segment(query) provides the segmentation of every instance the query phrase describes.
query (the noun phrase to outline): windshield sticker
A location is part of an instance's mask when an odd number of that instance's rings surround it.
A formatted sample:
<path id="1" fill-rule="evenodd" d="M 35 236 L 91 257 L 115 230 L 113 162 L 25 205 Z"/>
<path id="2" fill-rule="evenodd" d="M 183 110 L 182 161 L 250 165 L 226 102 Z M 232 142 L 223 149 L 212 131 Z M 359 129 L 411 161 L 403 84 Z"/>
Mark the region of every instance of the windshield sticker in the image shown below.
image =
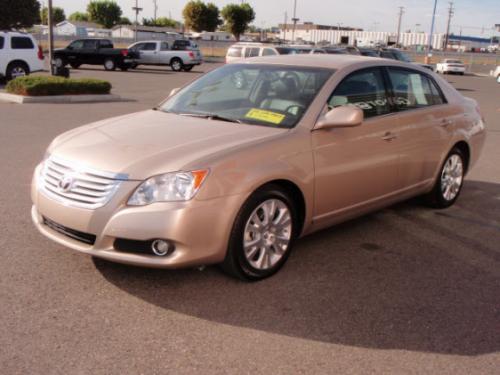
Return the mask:
<path id="1" fill-rule="evenodd" d="M 281 114 L 265 110 L 258 109 L 252 108 L 245 116 L 246 118 L 258 120 L 278 125 L 284 120 L 286 116 Z"/>

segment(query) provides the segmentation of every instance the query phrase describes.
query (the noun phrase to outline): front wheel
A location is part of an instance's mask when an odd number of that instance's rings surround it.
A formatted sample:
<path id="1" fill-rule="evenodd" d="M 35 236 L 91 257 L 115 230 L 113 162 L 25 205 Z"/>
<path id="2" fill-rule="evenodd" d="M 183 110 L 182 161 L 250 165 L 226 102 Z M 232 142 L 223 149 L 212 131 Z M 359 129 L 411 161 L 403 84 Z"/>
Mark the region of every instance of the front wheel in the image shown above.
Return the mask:
<path id="1" fill-rule="evenodd" d="M 458 148 L 453 148 L 446 158 L 434 186 L 433 190 L 425 196 L 427 202 L 431 207 L 438 208 L 447 208 L 454 204 L 460 194 L 463 184 L 466 168 L 466 159 L 462 151 Z"/>
<path id="2" fill-rule="evenodd" d="M 283 266 L 290 254 L 298 226 L 296 210 L 292 201 L 287 194 L 275 185 L 268 185 L 253 193 L 242 206 L 235 220 L 230 238 L 226 257 L 222 265 L 223 270 L 229 274 L 243 280 L 252 281 L 261 280 L 274 274 Z"/>
<path id="3" fill-rule="evenodd" d="M 116 64 L 114 60 L 112 59 L 106 59 L 104 62 L 104 66 L 105 70 L 110 71 L 114 71 L 116 68 Z"/>

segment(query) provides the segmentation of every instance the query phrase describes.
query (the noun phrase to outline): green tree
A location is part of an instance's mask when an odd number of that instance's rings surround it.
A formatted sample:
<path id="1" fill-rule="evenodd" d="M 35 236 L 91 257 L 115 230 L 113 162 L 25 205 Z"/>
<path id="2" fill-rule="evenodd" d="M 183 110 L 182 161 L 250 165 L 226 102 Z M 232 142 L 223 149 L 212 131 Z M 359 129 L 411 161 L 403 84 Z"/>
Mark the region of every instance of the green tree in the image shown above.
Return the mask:
<path id="1" fill-rule="evenodd" d="M 132 23 L 129 18 L 125 17 L 121 17 L 118 23 L 121 25 L 132 25 Z"/>
<path id="2" fill-rule="evenodd" d="M 110 0 L 91 0 L 87 7 L 87 11 L 90 20 L 97 23 L 102 25 L 106 28 L 110 28 L 117 24 L 120 20 L 122 13 L 120 6 L 114 1 Z"/>
<path id="3" fill-rule="evenodd" d="M 221 23 L 219 14 L 219 10 L 215 4 L 211 3 L 206 4 L 199 0 L 190 0 L 183 9 L 183 15 L 186 27 L 196 32 L 207 31 L 215 31 Z"/>
<path id="4" fill-rule="evenodd" d="M 68 19 L 71 21 L 85 21 L 83 22 L 89 21 L 89 16 L 87 13 L 81 12 L 75 12 L 71 14 Z"/>
<path id="5" fill-rule="evenodd" d="M 65 20 L 66 19 L 66 15 L 65 14 L 64 9 L 63 9 L 59 7 L 53 7 L 52 10 L 52 17 L 53 23 L 54 25 L 59 23 Z M 43 7 L 40 14 L 41 22 L 44 25 L 48 25 L 48 7 Z"/>
<path id="6" fill-rule="evenodd" d="M 152 26 L 165 27 L 174 28 L 179 27 L 180 23 L 172 19 L 165 17 L 158 17 L 156 20 L 152 18 L 150 19 L 143 18 L 143 22 L 142 22 L 144 26 Z"/>
<path id="7" fill-rule="evenodd" d="M 252 7 L 247 3 L 241 4 L 228 4 L 222 9 L 221 14 L 225 22 L 226 29 L 234 35 L 237 40 L 239 40 L 241 35 L 245 32 L 249 25 L 255 18 L 255 13 Z"/>
<path id="8" fill-rule="evenodd" d="M 18 28 L 25 28 L 33 26 L 36 23 L 40 21 L 40 3 L 36 0 L 1 0 L 0 11 L 0 30 L 6 30 Z"/>

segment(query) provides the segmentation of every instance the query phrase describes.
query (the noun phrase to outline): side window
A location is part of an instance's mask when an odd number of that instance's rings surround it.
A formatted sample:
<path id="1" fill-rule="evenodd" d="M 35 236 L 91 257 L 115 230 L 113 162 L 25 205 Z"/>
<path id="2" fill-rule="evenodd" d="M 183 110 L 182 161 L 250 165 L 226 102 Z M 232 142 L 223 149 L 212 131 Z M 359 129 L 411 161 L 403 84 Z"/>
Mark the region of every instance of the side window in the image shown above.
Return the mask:
<path id="1" fill-rule="evenodd" d="M 255 57 L 259 56 L 260 49 L 258 48 L 251 47 L 247 47 L 245 50 L 245 58 Z"/>
<path id="2" fill-rule="evenodd" d="M 156 43 L 146 43 L 143 49 L 141 50 L 150 51 L 155 51 L 156 49 Z"/>
<path id="3" fill-rule="evenodd" d="M 242 56 L 242 48 L 238 47 L 231 47 L 233 48 L 229 48 L 227 55 L 229 57 L 238 57 L 238 58 Z"/>
<path id="4" fill-rule="evenodd" d="M 97 48 L 97 44 L 95 40 L 86 40 L 84 41 L 83 42 L 83 47 L 81 48 L 88 49 L 95 49 Z"/>
<path id="5" fill-rule="evenodd" d="M 262 54 L 262 56 L 268 56 L 277 55 L 277 54 L 273 49 L 269 48 L 264 48 Z"/>
<path id="6" fill-rule="evenodd" d="M 168 43 L 166 42 L 162 42 L 160 48 L 161 51 L 167 51 L 169 48 Z"/>
<path id="7" fill-rule="evenodd" d="M 381 51 L 380 53 L 380 57 L 385 58 L 391 59 L 395 59 L 396 58 L 392 55 L 393 54 L 387 51 Z"/>
<path id="8" fill-rule="evenodd" d="M 434 101 L 430 83 L 427 77 L 418 72 L 414 71 L 399 69 L 389 68 L 389 77 L 393 89 L 395 106 L 400 110 L 404 110 L 415 109 L 429 106 L 434 104 Z"/>
<path id="9" fill-rule="evenodd" d="M 144 49 L 145 43 L 138 43 L 140 44 L 136 44 L 133 48 L 133 50 L 138 51 L 140 51 Z"/>
<path id="10" fill-rule="evenodd" d="M 0 36 L 0 49 L 3 49 L 4 45 L 4 37 L 2 36 Z"/>
<path id="11" fill-rule="evenodd" d="M 431 90 L 433 102 L 433 104 L 438 105 L 447 103 L 441 91 L 437 87 L 435 82 L 429 79 L 429 82 Z"/>
<path id="12" fill-rule="evenodd" d="M 100 46 L 100 48 L 113 48 L 113 44 L 109 41 L 105 40 L 101 40 L 99 44 Z"/>
<path id="13" fill-rule="evenodd" d="M 343 80 L 336 88 L 328 102 L 328 106 L 331 108 L 344 105 L 355 105 L 363 110 L 365 118 L 368 118 L 389 113 L 390 107 L 387 98 L 383 77 L 380 69 L 363 70 L 353 73 Z"/>
<path id="14" fill-rule="evenodd" d="M 14 49 L 33 49 L 34 45 L 31 39 L 27 37 L 12 37 L 11 40 L 11 48 Z"/>
<path id="15" fill-rule="evenodd" d="M 73 42 L 68 46 L 71 47 L 73 49 L 82 49 L 83 47 L 83 41 L 81 40 L 77 40 Z"/>

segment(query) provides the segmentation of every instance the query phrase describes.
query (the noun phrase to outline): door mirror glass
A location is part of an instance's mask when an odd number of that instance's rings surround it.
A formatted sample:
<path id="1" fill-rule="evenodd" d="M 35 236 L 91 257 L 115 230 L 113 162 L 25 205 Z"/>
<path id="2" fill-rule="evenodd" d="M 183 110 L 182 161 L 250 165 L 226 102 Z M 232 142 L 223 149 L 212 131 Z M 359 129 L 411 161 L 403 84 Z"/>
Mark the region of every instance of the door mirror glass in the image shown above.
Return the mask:
<path id="1" fill-rule="evenodd" d="M 326 129 L 336 127 L 351 127 L 358 126 L 362 124 L 364 118 L 363 111 L 359 108 L 355 106 L 351 105 L 344 105 L 332 109 L 329 111 L 318 120 L 314 129 Z"/>

